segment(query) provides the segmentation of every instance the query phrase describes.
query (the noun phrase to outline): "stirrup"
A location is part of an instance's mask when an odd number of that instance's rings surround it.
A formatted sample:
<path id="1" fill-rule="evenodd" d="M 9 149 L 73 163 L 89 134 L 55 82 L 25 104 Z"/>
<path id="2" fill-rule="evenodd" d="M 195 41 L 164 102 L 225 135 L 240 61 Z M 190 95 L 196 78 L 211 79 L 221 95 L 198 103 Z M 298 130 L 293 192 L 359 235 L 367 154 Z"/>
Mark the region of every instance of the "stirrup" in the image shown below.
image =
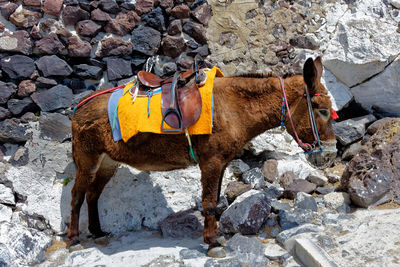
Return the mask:
<path id="1" fill-rule="evenodd" d="M 164 114 L 163 115 L 161 127 L 162 132 L 182 132 L 182 118 L 179 111 L 177 109 L 173 108 L 168 108 Z M 164 128 L 164 123 L 167 116 L 171 114 L 175 114 L 177 116 L 179 124 L 179 128 L 173 129 L 168 129 Z"/>

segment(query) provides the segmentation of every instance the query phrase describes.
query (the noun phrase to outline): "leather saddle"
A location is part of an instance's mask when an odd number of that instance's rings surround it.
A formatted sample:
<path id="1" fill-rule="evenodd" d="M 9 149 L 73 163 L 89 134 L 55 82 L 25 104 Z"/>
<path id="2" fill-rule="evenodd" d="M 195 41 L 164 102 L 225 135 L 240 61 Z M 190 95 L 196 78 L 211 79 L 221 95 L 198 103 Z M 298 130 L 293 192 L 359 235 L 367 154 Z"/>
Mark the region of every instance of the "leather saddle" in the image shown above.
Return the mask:
<path id="1" fill-rule="evenodd" d="M 202 108 L 202 100 L 199 88 L 206 81 L 206 75 L 204 71 L 199 68 L 199 60 L 203 61 L 196 56 L 194 65 L 188 70 L 184 72 L 176 72 L 171 78 L 164 79 L 152 73 L 143 71 L 139 71 L 137 75 L 139 81 L 146 91 L 155 88 L 161 87 L 162 93 L 161 107 L 162 115 L 162 119 L 161 128 L 163 132 L 180 132 L 185 128 L 194 124 L 199 119 Z M 166 123 L 174 129 L 166 129 L 164 126 L 164 122 Z"/>

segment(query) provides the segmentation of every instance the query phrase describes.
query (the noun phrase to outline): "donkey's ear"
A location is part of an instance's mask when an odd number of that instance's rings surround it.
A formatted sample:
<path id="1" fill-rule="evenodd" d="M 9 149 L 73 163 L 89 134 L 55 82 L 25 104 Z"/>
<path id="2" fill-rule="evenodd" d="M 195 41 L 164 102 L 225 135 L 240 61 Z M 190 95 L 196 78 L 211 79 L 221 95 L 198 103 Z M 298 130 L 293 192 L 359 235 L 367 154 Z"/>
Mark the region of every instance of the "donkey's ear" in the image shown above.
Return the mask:
<path id="1" fill-rule="evenodd" d="M 314 89 L 317 83 L 318 79 L 318 72 L 317 67 L 316 67 L 312 58 L 308 58 L 304 65 L 303 72 L 303 74 L 304 80 L 310 90 Z"/>
<path id="2" fill-rule="evenodd" d="M 314 64 L 317 70 L 317 79 L 319 82 L 322 76 L 323 70 L 322 60 L 321 56 L 319 56 L 314 60 Z"/>

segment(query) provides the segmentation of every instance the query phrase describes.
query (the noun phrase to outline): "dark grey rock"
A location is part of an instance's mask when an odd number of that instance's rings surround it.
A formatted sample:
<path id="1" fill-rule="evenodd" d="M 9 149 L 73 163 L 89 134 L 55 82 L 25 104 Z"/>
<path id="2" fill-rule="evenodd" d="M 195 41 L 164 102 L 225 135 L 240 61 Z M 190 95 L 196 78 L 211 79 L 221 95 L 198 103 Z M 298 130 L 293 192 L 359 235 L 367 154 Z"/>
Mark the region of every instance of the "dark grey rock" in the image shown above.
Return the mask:
<path id="1" fill-rule="evenodd" d="M 182 31 L 182 25 L 181 20 L 177 19 L 178 20 L 173 20 L 169 25 L 168 30 L 168 34 L 173 36 L 174 35 L 180 34 Z"/>
<path id="2" fill-rule="evenodd" d="M 257 237 L 247 237 L 240 234 L 235 234 L 227 243 L 226 248 L 230 250 L 232 255 L 234 255 L 243 265 L 248 266 L 254 266 L 254 267 L 258 266 L 263 267 L 268 265 L 268 260 L 264 254 L 265 246 L 261 243 Z"/>
<path id="3" fill-rule="evenodd" d="M 73 95 L 72 107 L 73 106 L 75 107 L 82 99 L 94 91 L 88 90 L 86 90 L 84 91 Z"/>
<path id="4" fill-rule="evenodd" d="M 262 173 L 260 168 L 256 167 L 257 168 L 253 168 L 243 173 L 242 178 L 243 182 L 247 184 L 251 184 L 252 188 L 257 189 L 261 189 L 266 187 L 266 183 L 264 179 L 264 175 Z"/>
<path id="5" fill-rule="evenodd" d="M 278 185 L 274 185 L 270 184 L 267 189 L 264 189 L 266 195 L 268 199 L 278 199 L 282 197 L 284 192 L 284 189 Z"/>
<path id="6" fill-rule="evenodd" d="M 310 195 L 303 192 L 298 192 L 294 200 L 294 208 L 297 209 L 305 209 L 315 211 L 319 210 L 318 209 L 317 204 L 313 196 Z"/>
<path id="7" fill-rule="evenodd" d="M 157 7 L 150 12 L 146 14 L 141 17 L 142 21 L 143 22 L 148 26 L 153 28 L 161 32 L 166 31 L 166 25 L 165 18 L 162 11 L 161 7 Z"/>
<path id="8" fill-rule="evenodd" d="M 243 160 L 239 159 L 233 159 L 229 164 L 227 168 L 231 171 L 236 178 L 241 178 L 243 173 L 246 171 L 250 170 L 250 166 L 246 164 Z"/>
<path id="9" fill-rule="evenodd" d="M 187 55 L 191 56 L 195 57 L 193 56 L 199 55 L 204 58 L 208 55 L 210 54 L 210 52 L 208 46 L 209 45 L 204 45 L 199 47 L 194 50 L 190 51 L 187 52 Z"/>
<path id="10" fill-rule="evenodd" d="M 22 115 L 20 119 L 22 123 L 25 123 L 37 121 L 37 117 L 34 113 L 30 112 L 28 112 L 23 115 Z"/>
<path id="11" fill-rule="evenodd" d="M 270 212 L 270 202 L 263 193 L 259 192 L 255 190 L 251 190 L 243 194 L 237 198 L 221 216 L 220 221 L 220 226 L 221 230 L 225 233 L 232 233 L 253 234 L 257 233 L 260 228 L 267 218 Z"/>
<path id="12" fill-rule="evenodd" d="M 316 185 L 305 180 L 299 179 L 296 180 L 288 186 L 286 188 L 284 192 L 284 197 L 291 199 L 294 199 L 298 192 L 302 192 L 310 194 L 311 193 L 316 189 Z"/>
<path id="13" fill-rule="evenodd" d="M 222 214 L 229 206 L 229 204 L 227 198 L 224 196 L 220 196 L 218 203 L 215 210 L 215 215 L 218 221 Z"/>
<path id="14" fill-rule="evenodd" d="M 358 152 L 361 148 L 363 146 L 359 143 L 353 143 L 345 150 L 342 156 L 342 160 L 351 160 Z"/>
<path id="15" fill-rule="evenodd" d="M 17 87 L 15 84 L 8 82 L 10 83 L 5 83 L 1 81 L 0 82 L 0 103 L 1 105 L 6 104 L 9 99 L 17 92 Z"/>
<path id="16" fill-rule="evenodd" d="M 133 74 L 132 72 L 131 63 L 130 61 L 119 58 L 114 58 L 116 59 L 111 59 L 107 61 L 107 70 L 108 78 L 111 82 L 111 80 L 116 80 L 128 77 L 132 75 Z"/>
<path id="17" fill-rule="evenodd" d="M 73 67 L 74 71 L 75 74 L 81 78 L 87 78 L 100 79 L 102 75 L 102 71 L 103 72 L 101 67 L 93 66 L 86 64 L 79 64 L 81 65 L 76 65 Z"/>
<path id="18" fill-rule="evenodd" d="M 90 14 L 86 11 L 82 9 L 78 6 L 67 6 L 63 9 L 62 14 L 62 18 L 65 24 L 68 25 L 74 25 L 80 21 L 89 19 L 90 18 Z"/>
<path id="19" fill-rule="evenodd" d="M 42 72 L 44 77 L 53 76 L 68 76 L 72 73 L 72 69 L 66 62 L 55 55 L 50 55 L 52 56 L 44 56 L 39 59 L 36 61 L 36 65 L 41 72 Z"/>
<path id="20" fill-rule="evenodd" d="M 62 52 L 62 51 L 65 47 L 61 42 L 58 37 L 56 33 L 51 32 L 51 33 L 35 43 L 35 45 L 38 49 L 41 54 L 57 54 Z"/>
<path id="21" fill-rule="evenodd" d="M 134 55 L 131 60 L 132 64 L 134 67 L 138 67 L 142 65 L 146 62 L 147 58 L 148 57 L 138 55 Z"/>
<path id="22" fill-rule="evenodd" d="M 35 82 L 36 86 L 39 88 L 48 88 L 46 89 L 56 86 L 58 84 L 57 81 L 43 77 L 38 77 Z"/>
<path id="23" fill-rule="evenodd" d="M 288 203 L 282 202 L 278 200 L 271 200 L 271 211 L 275 213 L 279 213 L 281 210 L 285 210 L 290 211 L 290 204 Z"/>
<path id="24" fill-rule="evenodd" d="M 3 120 L 10 117 L 11 116 L 11 112 L 9 110 L 2 107 L 0 107 L 0 120 Z"/>
<path id="25" fill-rule="evenodd" d="M 202 217 L 199 211 L 187 210 L 188 211 L 183 211 L 170 215 L 160 223 L 160 228 L 162 233 L 164 237 L 171 237 L 175 238 L 188 237 L 192 237 L 200 235 L 203 232 Z"/>
<path id="26" fill-rule="evenodd" d="M 21 143 L 26 141 L 30 139 L 32 133 L 27 133 L 28 126 L 20 124 L 19 120 L 15 119 L 7 119 L 3 121 L 0 121 L 0 142 L 3 143 Z"/>
<path id="27" fill-rule="evenodd" d="M 37 96 L 33 97 L 35 102 L 39 106 L 42 111 L 53 111 L 59 109 L 71 107 L 73 95 L 71 89 L 63 85 L 57 85 L 48 90 L 41 92 Z"/>
<path id="28" fill-rule="evenodd" d="M 160 46 L 161 42 L 161 36 L 160 32 L 150 27 L 142 26 L 142 25 L 137 28 L 133 30 L 132 35 L 133 52 L 137 52 L 150 56 L 154 55 L 158 50 Z"/>
<path id="29" fill-rule="evenodd" d="M 34 111 L 36 108 L 37 107 L 30 97 L 26 97 L 26 98 L 19 100 L 21 99 L 11 99 L 8 101 L 7 106 L 9 110 L 12 114 L 16 116 L 30 111 Z"/>
<path id="30" fill-rule="evenodd" d="M 53 140 L 60 142 L 62 142 L 67 139 L 71 137 L 71 123 L 70 119 L 66 116 L 59 113 L 49 113 L 43 112 L 40 117 L 39 121 L 40 129 L 41 133 L 40 134 L 41 138 Z"/>
<path id="31" fill-rule="evenodd" d="M 113 0 L 100 0 L 99 3 L 99 7 L 104 11 L 108 13 L 115 14 L 119 12 L 120 10 L 120 9 L 117 3 Z"/>
<path id="32" fill-rule="evenodd" d="M 73 90 L 74 94 L 75 93 L 78 91 L 82 91 L 86 90 L 86 85 L 83 79 L 65 79 L 62 81 L 62 85 L 64 85 Z"/>
<path id="33" fill-rule="evenodd" d="M 296 227 L 303 224 L 310 223 L 312 220 L 313 214 L 311 210 L 300 209 L 293 211 L 281 210 L 279 213 L 279 217 L 278 221 L 280 226 L 282 230 L 285 230 Z"/>
<path id="34" fill-rule="evenodd" d="M 336 189 L 336 187 L 332 186 L 326 186 L 322 187 L 317 187 L 315 191 L 319 194 L 324 195 L 328 194 L 335 191 Z"/>
<path id="35" fill-rule="evenodd" d="M 26 56 L 20 55 L 15 55 L 11 56 L 7 56 L 2 58 L 1 61 L 1 65 L 2 71 L 3 71 L 12 79 L 19 79 L 28 78 L 31 76 L 35 69 L 34 61 L 30 58 Z"/>
<path id="36" fill-rule="evenodd" d="M 350 119 L 333 124 L 334 131 L 337 138 L 342 145 L 346 146 L 359 140 L 362 138 L 366 131 L 366 127 L 377 119 L 373 115 L 372 114 L 356 118 Z"/>
<path id="37" fill-rule="evenodd" d="M 353 203 L 362 207 L 367 207 L 384 203 L 400 197 L 400 170 L 399 166 L 400 158 L 400 118 L 396 118 L 385 123 L 369 140 L 360 150 L 356 156 L 350 161 L 342 176 L 341 183 L 341 188 L 348 192 Z"/>

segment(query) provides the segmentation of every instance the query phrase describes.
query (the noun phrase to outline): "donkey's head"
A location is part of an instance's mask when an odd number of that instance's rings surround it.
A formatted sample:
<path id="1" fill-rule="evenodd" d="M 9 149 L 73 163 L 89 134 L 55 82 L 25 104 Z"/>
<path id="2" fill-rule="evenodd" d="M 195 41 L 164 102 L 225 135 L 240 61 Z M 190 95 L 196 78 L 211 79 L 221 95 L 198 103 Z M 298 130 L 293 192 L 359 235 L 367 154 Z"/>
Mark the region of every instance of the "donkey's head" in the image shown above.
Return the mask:
<path id="1" fill-rule="evenodd" d="M 322 148 L 332 153 L 318 153 L 313 158 L 324 156 L 325 157 L 329 155 L 330 160 L 337 154 L 333 152 L 336 148 L 336 139 L 332 125 L 332 121 L 335 117 L 336 113 L 332 110 L 332 104 L 325 86 L 320 82 L 323 70 L 323 66 L 321 61 L 321 57 L 318 57 L 314 60 L 310 57 L 305 63 L 303 69 L 303 77 L 299 76 L 294 76 L 292 82 L 290 82 L 293 92 L 297 93 L 298 97 L 293 103 L 291 109 L 292 116 L 296 131 L 300 139 L 305 143 L 311 144 L 317 152 Z M 291 127 L 287 127 L 289 132 L 294 136 L 294 132 Z"/>

